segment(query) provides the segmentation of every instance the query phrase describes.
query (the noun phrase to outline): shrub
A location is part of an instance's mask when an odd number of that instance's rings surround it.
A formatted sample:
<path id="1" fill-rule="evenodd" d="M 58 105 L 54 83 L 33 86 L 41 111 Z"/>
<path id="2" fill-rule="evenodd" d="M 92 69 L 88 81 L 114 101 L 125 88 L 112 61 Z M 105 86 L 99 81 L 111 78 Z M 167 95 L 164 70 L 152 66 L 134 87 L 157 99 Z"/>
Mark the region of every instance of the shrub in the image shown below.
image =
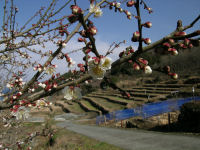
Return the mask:
<path id="1" fill-rule="evenodd" d="M 178 122 L 179 122 L 182 129 L 182 130 L 186 131 L 195 132 L 200 132 L 200 102 L 188 102 L 190 103 L 186 103 L 181 106 L 180 113 L 178 120 Z"/>

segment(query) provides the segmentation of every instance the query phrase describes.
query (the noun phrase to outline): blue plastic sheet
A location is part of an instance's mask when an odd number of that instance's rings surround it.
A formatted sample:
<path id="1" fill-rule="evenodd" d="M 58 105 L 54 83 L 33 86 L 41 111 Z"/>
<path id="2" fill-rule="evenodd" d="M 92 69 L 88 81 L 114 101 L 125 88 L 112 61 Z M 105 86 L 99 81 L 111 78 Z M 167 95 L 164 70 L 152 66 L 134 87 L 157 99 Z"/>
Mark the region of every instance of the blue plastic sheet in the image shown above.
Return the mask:
<path id="1" fill-rule="evenodd" d="M 108 121 L 113 120 L 118 121 L 134 117 L 139 116 L 143 117 L 144 119 L 147 118 L 164 113 L 175 111 L 180 109 L 181 106 L 185 103 L 189 102 L 193 100 L 200 100 L 200 97 L 188 97 L 190 98 L 174 99 L 170 99 L 165 101 L 152 103 L 143 105 L 143 106 L 130 109 L 119 110 L 109 113 L 105 115 L 97 116 L 96 120 L 96 124 L 100 124 L 106 122 L 104 121 Z"/>

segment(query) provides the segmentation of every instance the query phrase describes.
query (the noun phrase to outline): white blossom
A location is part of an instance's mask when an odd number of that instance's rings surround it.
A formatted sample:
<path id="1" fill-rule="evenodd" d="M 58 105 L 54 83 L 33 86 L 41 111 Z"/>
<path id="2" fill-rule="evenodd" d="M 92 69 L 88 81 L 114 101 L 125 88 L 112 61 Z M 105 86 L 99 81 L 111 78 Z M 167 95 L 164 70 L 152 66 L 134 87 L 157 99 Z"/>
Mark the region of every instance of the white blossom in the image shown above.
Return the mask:
<path id="1" fill-rule="evenodd" d="M 29 111 L 26 107 L 22 106 L 20 107 L 19 107 L 17 111 L 12 113 L 12 115 L 16 117 L 17 120 L 26 120 L 29 116 Z"/>
<path id="2" fill-rule="evenodd" d="M 82 98 L 81 89 L 78 87 L 71 88 L 68 86 L 66 86 L 62 91 L 64 95 L 64 97 L 66 100 L 81 99 Z"/>
<path id="3" fill-rule="evenodd" d="M 145 66 L 144 69 L 145 74 L 151 74 L 152 72 L 152 70 L 150 66 Z"/>
<path id="4" fill-rule="evenodd" d="M 101 9 L 99 8 L 101 7 L 97 7 L 93 4 L 91 4 L 90 7 L 89 11 L 90 13 L 94 13 L 94 17 L 98 17 L 102 16 L 103 13 Z"/>

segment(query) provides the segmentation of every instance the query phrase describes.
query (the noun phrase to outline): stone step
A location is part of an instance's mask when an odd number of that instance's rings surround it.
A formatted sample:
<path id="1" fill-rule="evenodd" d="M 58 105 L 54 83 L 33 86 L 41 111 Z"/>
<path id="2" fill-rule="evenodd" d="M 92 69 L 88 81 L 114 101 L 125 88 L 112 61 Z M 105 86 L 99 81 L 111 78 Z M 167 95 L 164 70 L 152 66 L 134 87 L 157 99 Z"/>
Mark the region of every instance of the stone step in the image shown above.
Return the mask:
<path id="1" fill-rule="evenodd" d="M 174 88 L 188 87 L 193 86 L 190 84 L 145 84 L 141 86 L 146 87 L 161 87 Z"/>
<path id="2" fill-rule="evenodd" d="M 86 97 L 89 97 L 101 104 L 103 107 L 106 107 L 111 111 L 123 109 L 125 108 L 125 106 L 117 103 L 113 103 L 112 101 L 108 101 L 107 99 L 98 97 L 88 96 Z"/>
<path id="3" fill-rule="evenodd" d="M 103 113 L 95 107 L 90 104 L 91 103 L 85 100 L 81 100 L 78 102 L 79 104 L 82 108 L 83 109 L 87 112 L 95 112 L 99 115 L 100 115 Z"/>
<path id="4" fill-rule="evenodd" d="M 99 98 L 97 97 L 105 99 L 113 103 L 115 103 L 123 105 L 127 105 L 128 103 L 129 102 L 125 99 L 118 97 L 114 96 L 102 95 L 90 95 L 90 96 L 95 97 Z"/>
<path id="5" fill-rule="evenodd" d="M 52 112 L 56 114 L 63 113 L 63 111 L 62 107 L 58 106 L 57 106 L 53 104 L 53 105 L 50 106 L 51 113 Z"/>
<path id="6" fill-rule="evenodd" d="M 86 112 L 85 111 L 80 105 L 78 102 L 78 100 L 77 102 L 75 101 L 76 102 L 72 102 L 72 104 L 68 105 L 68 108 L 71 110 L 73 110 L 71 111 L 77 114 L 81 114 Z"/>
<path id="7" fill-rule="evenodd" d="M 144 93 L 149 94 L 153 93 L 158 94 L 170 94 L 175 91 L 166 90 L 160 91 L 162 90 L 158 91 L 160 90 L 150 90 L 146 89 L 148 90 L 134 89 L 123 89 L 126 90 L 128 92 L 134 92 L 138 93 L 142 93 L 146 94 Z"/>
<path id="8" fill-rule="evenodd" d="M 89 101 L 93 106 L 102 111 L 103 115 L 104 114 L 111 112 L 111 110 L 105 106 L 104 106 L 97 100 L 91 97 L 88 97 L 84 96 L 83 99 Z"/>
<path id="9" fill-rule="evenodd" d="M 174 88 L 160 87 L 132 87 L 132 89 L 137 90 L 147 90 L 160 91 L 175 91 L 181 89 L 179 88 Z"/>
<path id="10" fill-rule="evenodd" d="M 70 106 L 68 104 L 63 101 L 56 101 L 55 104 L 56 106 L 60 106 L 64 112 L 69 113 L 73 113 L 72 110 L 70 110 L 68 106 Z"/>

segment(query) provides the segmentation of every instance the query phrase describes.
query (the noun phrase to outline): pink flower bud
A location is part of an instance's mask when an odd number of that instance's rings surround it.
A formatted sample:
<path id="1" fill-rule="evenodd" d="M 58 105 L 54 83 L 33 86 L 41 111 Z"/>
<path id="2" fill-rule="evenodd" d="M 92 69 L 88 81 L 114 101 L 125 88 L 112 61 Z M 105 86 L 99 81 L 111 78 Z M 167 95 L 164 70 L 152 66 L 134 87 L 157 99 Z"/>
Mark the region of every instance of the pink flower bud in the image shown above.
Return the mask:
<path id="1" fill-rule="evenodd" d="M 138 61 L 143 64 L 146 65 L 148 64 L 148 61 L 142 58 L 139 58 Z"/>
<path id="2" fill-rule="evenodd" d="M 85 72 L 85 68 L 84 67 L 80 67 L 80 71 L 83 72 Z"/>
<path id="3" fill-rule="evenodd" d="M 84 64 L 77 64 L 77 65 L 79 68 L 84 66 Z"/>
<path id="4" fill-rule="evenodd" d="M 116 8 L 119 8 L 121 4 L 122 3 L 116 2 L 115 5 Z"/>
<path id="5" fill-rule="evenodd" d="M 173 35 L 178 36 L 185 36 L 186 34 L 186 32 L 180 31 L 181 32 L 177 32 Z"/>
<path id="6" fill-rule="evenodd" d="M 134 61 L 131 60 L 128 60 L 128 61 L 130 64 Z"/>
<path id="7" fill-rule="evenodd" d="M 168 40 L 170 44 L 174 44 L 175 43 L 174 39 L 170 39 Z"/>
<path id="8" fill-rule="evenodd" d="M 129 11 L 125 10 L 125 12 L 127 16 L 131 16 L 131 13 Z"/>
<path id="9" fill-rule="evenodd" d="M 97 32 L 97 28 L 94 26 L 90 27 L 89 26 L 88 32 L 93 35 L 96 35 Z"/>
<path id="10" fill-rule="evenodd" d="M 119 12 L 123 12 L 123 9 L 122 8 L 118 8 Z"/>
<path id="11" fill-rule="evenodd" d="M 178 79 L 178 74 L 174 73 L 170 73 L 168 74 L 172 77 L 170 78 L 177 79 Z"/>
<path id="12" fill-rule="evenodd" d="M 57 73 L 56 76 L 57 78 L 60 77 L 60 73 Z"/>
<path id="13" fill-rule="evenodd" d="M 140 36 L 140 32 L 138 31 L 137 31 L 133 33 L 133 36 L 131 40 L 134 42 L 138 41 Z"/>
<path id="14" fill-rule="evenodd" d="M 77 15 L 83 13 L 83 12 L 80 7 L 79 7 L 76 5 L 71 5 L 72 13 L 72 14 Z"/>
<path id="15" fill-rule="evenodd" d="M 167 43 L 163 43 L 163 47 L 164 46 L 168 48 L 172 47 L 171 46 L 170 44 L 166 42 Z"/>
<path id="16" fill-rule="evenodd" d="M 150 12 L 148 13 L 152 13 L 152 11 L 153 13 L 152 8 L 148 7 L 146 9 Z"/>
<path id="17" fill-rule="evenodd" d="M 79 36 L 78 41 L 79 42 L 84 42 L 86 40 L 84 38 L 80 38 Z"/>
<path id="18" fill-rule="evenodd" d="M 130 19 L 133 17 L 131 15 L 127 15 L 127 18 Z"/>
<path id="19" fill-rule="evenodd" d="M 93 60 L 94 64 L 99 64 L 100 60 L 98 57 L 93 57 L 94 62 Z"/>
<path id="20" fill-rule="evenodd" d="M 91 52 L 91 48 L 90 50 L 89 48 L 85 50 L 86 55 L 87 54 Z"/>
<path id="21" fill-rule="evenodd" d="M 51 91 L 52 87 L 52 84 L 48 84 L 45 89 L 45 91 Z"/>
<path id="22" fill-rule="evenodd" d="M 133 64 L 133 69 L 136 70 L 140 70 L 140 66 L 136 63 Z"/>
<path id="23" fill-rule="evenodd" d="M 190 42 L 190 40 L 186 38 L 185 40 L 184 38 L 184 44 L 188 46 Z"/>
<path id="24" fill-rule="evenodd" d="M 19 103 L 21 105 L 25 104 L 27 102 L 24 100 L 20 100 Z"/>
<path id="25" fill-rule="evenodd" d="M 63 49 L 64 48 L 66 47 L 66 43 L 63 42 L 62 45 Z"/>
<path id="26" fill-rule="evenodd" d="M 150 43 L 151 45 L 151 41 L 150 38 L 147 38 L 143 39 L 145 44 L 149 45 Z"/>
<path id="27" fill-rule="evenodd" d="M 13 109 L 17 110 L 20 106 L 21 105 L 15 105 L 14 104 Z"/>
<path id="28" fill-rule="evenodd" d="M 183 44 L 184 43 L 179 43 L 179 47 L 182 48 L 186 49 L 188 47 Z"/>
<path id="29" fill-rule="evenodd" d="M 193 48 L 193 44 L 189 44 L 188 48 L 189 46 L 189 48 Z"/>
<path id="30" fill-rule="evenodd" d="M 152 23 L 150 22 L 146 22 L 144 25 L 144 27 L 148 28 L 152 27 Z"/>
<path id="31" fill-rule="evenodd" d="M 135 5 L 135 1 L 133 0 L 131 0 L 126 3 L 127 5 L 127 7 L 133 7 L 131 6 Z"/>
<path id="32" fill-rule="evenodd" d="M 22 95 L 22 92 L 18 92 L 17 94 L 17 98 L 18 97 Z"/>
<path id="33" fill-rule="evenodd" d="M 130 93 L 126 92 L 125 92 L 125 96 L 128 98 L 132 97 L 130 95 Z"/>
<path id="34" fill-rule="evenodd" d="M 56 82 L 53 83 L 53 88 L 57 88 L 57 86 L 58 86 Z"/>
<path id="35" fill-rule="evenodd" d="M 115 4 L 116 3 L 112 2 L 111 1 L 110 6 L 114 6 Z"/>
<path id="36" fill-rule="evenodd" d="M 168 50 L 171 54 L 175 56 L 178 55 L 178 51 L 174 48 L 169 48 Z"/>
<path id="37" fill-rule="evenodd" d="M 41 72 L 42 70 L 41 66 L 40 68 L 39 66 L 38 71 Z"/>
<path id="38" fill-rule="evenodd" d="M 132 49 L 131 48 L 130 53 L 134 53 L 134 49 Z"/>

